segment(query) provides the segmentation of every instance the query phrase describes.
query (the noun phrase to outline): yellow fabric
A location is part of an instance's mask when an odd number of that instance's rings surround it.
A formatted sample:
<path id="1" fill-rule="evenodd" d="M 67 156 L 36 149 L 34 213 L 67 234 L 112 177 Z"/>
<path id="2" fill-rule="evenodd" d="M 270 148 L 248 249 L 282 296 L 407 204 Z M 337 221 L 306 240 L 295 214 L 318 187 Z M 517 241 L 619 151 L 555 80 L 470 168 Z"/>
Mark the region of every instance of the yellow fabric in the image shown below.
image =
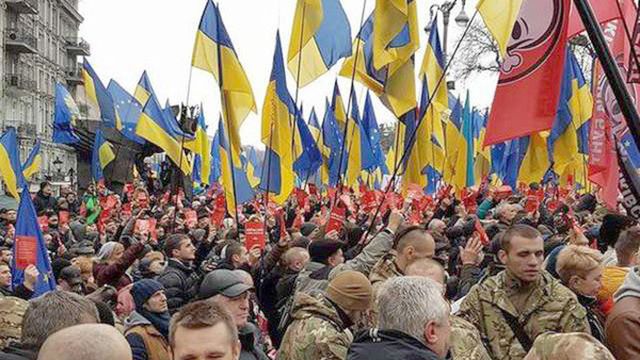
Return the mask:
<path id="1" fill-rule="evenodd" d="M 86 95 L 88 99 L 92 102 L 97 105 L 99 104 L 96 91 L 95 86 L 93 79 L 88 72 L 84 69 L 82 69 L 81 74 L 82 74 L 85 90 Z"/>
<path id="2" fill-rule="evenodd" d="M 629 268 L 620 267 L 616 266 L 608 266 L 604 268 L 601 283 L 602 281 L 602 286 L 597 296 L 598 299 L 601 303 L 612 297 L 614 293 L 618 290 L 623 283 L 625 278 L 629 271 Z"/>
<path id="3" fill-rule="evenodd" d="M 201 179 L 203 184 L 209 185 L 209 180 L 211 169 L 211 157 L 210 153 L 211 145 L 209 138 L 205 130 L 200 126 L 198 126 L 196 131 L 194 140 L 190 141 L 184 142 L 184 148 L 187 149 L 200 156 L 201 162 Z"/>
<path id="4" fill-rule="evenodd" d="M 419 47 L 419 36 L 417 24 L 417 16 L 416 1 L 398 0 L 376 0 L 376 6 L 374 12 L 373 49 L 373 58 L 374 66 L 378 71 L 383 67 L 392 63 L 396 63 L 403 64 L 408 61 L 413 54 Z M 396 36 L 401 33 L 408 22 L 411 41 L 405 46 L 397 48 L 393 48 L 389 46 Z M 395 72 L 392 65 L 390 68 L 390 75 Z"/>
<path id="5" fill-rule="evenodd" d="M 221 164 L 221 184 L 224 190 L 227 210 L 233 218 L 236 216 L 237 208 L 235 198 L 233 176 L 231 170 L 232 165 L 227 151 L 220 145 L 219 152 Z"/>
<path id="6" fill-rule="evenodd" d="M 101 168 L 104 169 L 110 162 L 114 160 L 116 156 L 115 155 L 112 149 L 112 145 L 108 142 L 105 141 L 100 147 L 98 153 L 99 160 Z"/>
<path id="7" fill-rule="evenodd" d="M 137 85 L 134 94 L 134 98 L 143 106 L 145 105 L 150 96 L 150 93 L 140 85 Z"/>
<path id="8" fill-rule="evenodd" d="M 380 98 L 384 105 L 393 112 L 395 116 L 399 118 L 406 113 L 415 109 L 417 105 L 416 100 L 415 72 L 413 58 L 404 63 L 391 75 L 387 79 L 384 91 Z"/>
<path id="9" fill-rule="evenodd" d="M 354 118 L 349 120 L 348 125 L 346 146 L 348 150 L 348 159 L 346 179 L 346 185 L 352 187 L 357 187 L 360 174 L 362 169 L 361 156 L 361 142 L 359 125 Z"/>
<path id="10" fill-rule="evenodd" d="M 23 175 L 25 179 L 29 179 L 32 176 L 40 171 L 42 162 L 42 158 L 40 154 L 38 154 L 34 159 L 33 163 L 28 167 L 23 170 Z"/>
<path id="11" fill-rule="evenodd" d="M 20 198 L 17 189 L 17 178 L 11 165 L 9 155 L 4 147 L 0 145 L 0 174 L 5 182 L 6 190 L 16 199 Z"/>
<path id="12" fill-rule="evenodd" d="M 504 58 L 511 35 L 516 21 L 519 15 L 523 0 L 480 0 L 477 5 L 477 9 L 483 19 L 486 26 L 498 44 L 500 57 Z"/>
<path id="13" fill-rule="evenodd" d="M 474 172 L 476 185 L 480 183 L 484 178 L 488 176 L 491 170 L 491 150 L 490 146 L 483 146 L 486 133 L 486 128 L 481 128 L 479 138 L 474 141 L 475 152 L 476 158 L 475 157 Z"/>
<path id="14" fill-rule="evenodd" d="M 521 183 L 529 184 L 535 182 L 540 182 L 548 170 L 550 165 L 548 154 L 547 142 L 548 132 L 540 132 L 530 135 L 529 146 L 526 154 L 523 160 L 519 171 L 518 180 Z"/>
<path id="15" fill-rule="evenodd" d="M 180 167 L 184 174 L 191 174 L 191 165 L 187 157 L 182 150 L 179 142 L 174 138 L 169 135 L 154 121 L 147 114 L 143 112 L 140 117 L 136 130 L 137 135 L 153 143 L 165 151 L 168 156 Z"/>
<path id="16" fill-rule="evenodd" d="M 306 86 L 316 78 L 323 74 L 328 70 L 322 60 L 322 57 L 315 41 L 314 36 L 322 23 L 324 15 L 321 0 L 298 0 L 295 12 L 287 59 L 287 66 L 296 81 L 298 76 L 298 66 L 300 63 L 300 79 L 299 83 L 301 87 Z M 300 62 L 300 55 L 302 59 Z"/>

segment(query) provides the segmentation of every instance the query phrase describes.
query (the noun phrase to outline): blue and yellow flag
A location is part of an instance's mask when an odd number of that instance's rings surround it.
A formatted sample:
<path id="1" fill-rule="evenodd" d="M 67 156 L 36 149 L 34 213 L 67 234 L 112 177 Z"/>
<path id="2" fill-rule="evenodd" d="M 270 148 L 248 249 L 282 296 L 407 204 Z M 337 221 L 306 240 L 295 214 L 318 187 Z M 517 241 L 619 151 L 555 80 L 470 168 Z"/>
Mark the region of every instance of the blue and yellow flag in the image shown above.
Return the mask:
<path id="1" fill-rule="evenodd" d="M 487 177 L 491 173 L 492 165 L 492 154 L 491 150 L 492 146 L 483 146 L 486 133 L 486 126 L 488 119 L 488 111 L 483 114 L 481 114 L 475 110 L 473 114 L 474 118 L 474 145 L 475 159 L 474 172 L 476 180 L 481 180 Z"/>
<path id="2" fill-rule="evenodd" d="M 519 170 L 528 147 L 529 140 L 526 136 L 525 138 L 518 138 L 507 141 L 503 155 L 502 166 L 502 176 L 501 178 L 503 183 L 510 186 L 514 189 L 517 187 Z"/>
<path id="3" fill-rule="evenodd" d="M 145 144 L 145 140 L 139 137 L 134 133 L 144 105 L 143 103 L 142 105 L 119 84 L 115 80 L 111 80 L 107 88 L 107 90 L 111 96 L 114 102 L 116 110 L 122 122 L 123 127 L 121 132 L 124 137 L 139 144 L 143 145 Z"/>
<path id="4" fill-rule="evenodd" d="M 141 76 L 137 85 L 133 96 L 140 105 L 143 106 L 145 105 L 151 95 L 156 94 L 152 86 L 146 70 L 145 70 Z"/>
<path id="5" fill-rule="evenodd" d="M 241 167 L 240 155 L 241 151 L 241 143 L 239 135 L 240 127 L 250 112 L 256 112 L 256 106 L 251 86 L 238 58 L 217 6 L 212 1 L 208 0 L 201 19 L 195 42 L 192 59 L 192 66 L 211 73 L 219 83 L 224 101 L 222 105 L 223 119 L 228 126 L 229 138 L 233 163 L 237 167 Z"/>
<path id="6" fill-rule="evenodd" d="M 223 128 L 219 127 L 216 132 L 213 138 L 211 145 L 210 153 L 211 157 L 211 167 L 209 180 L 209 184 L 221 183 L 220 179 L 221 175 L 221 170 L 220 145 L 220 132 L 223 131 Z"/>
<path id="7" fill-rule="evenodd" d="M 476 7 L 483 19 L 486 26 L 498 44 L 500 57 L 504 57 L 507 50 L 507 46 L 513 32 L 514 26 L 518 18 L 522 4 L 524 0 L 479 0 Z"/>
<path id="8" fill-rule="evenodd" d="M 431 99 L 429 106 L 429 116 L 432 117 L 432 136 L 440 147 L 444 147 L 445 137 L 442 125 L 442 119 L 446 118 L 449 107 L 446 78 L 444 78 L 445 58 L 441 45 L 436 16 L 432 23 L 429 39 L 419 74 L 420 79 L 426 80 L 427 95 L 426 100 Z M 441 171 L 442 163 L 436 169 Z M 427 111 L 421 106 L 421 112 Z"/>
<path id="9" fill-rule="evenodd" d="M 351 31 L 348 19 L 339 0 L 298 0 L 296 7 L 287 60 L 287 67 L 297 82 L 299 72 L 299 86 L 304 87 L 328 71 L 340 59 L 351 55 Z"/>
<path id="10" fill-rule="evenodd" d="M 73 144 L 81 141 L 75 132 L 74 128 L 76 121 L 80 116 L 80 113 L 75 101 L 65 87 L 61 83 L 56 83 L 54 117 L 52 142 L 60 144 Z"/>
<path id="11" fill-rule="evenodd" d="M 92 177 L 95 182 L 97 182 L 104 179 L 103 171 L 109 163 L 111 163 L 116 157 L 111 144 L 106 139 L 101 129 L 97 129 L 92 152 L 92 160 L 91 167 Z"/>
<path id="12" fill-rule="evenodd" d="M 155 96 L 151 96 L 148 100 L 141 114 L 136 127 L 136 135 L 154 144 L 163 150 L 176 165 L 181 169 L 184 174 L 191 174 L 191 165 L 186 154 L 184 152 L 180 138 L 181 134 L 177 132 L 178 125 L 171 123 L 176 119 L 167 119 L 166 115 L 161 108 Z"/>
<path id="13" fill-rule="evenodd" d="M 547 143 L 548 132 L 538 132 L 525 137 L 520 138 L 520 151 L 521 155 L 524 154 L 520 167 L 518 175 L 518 183 L 530 184 L 535 182 L 538 183 L 542 180 L 547 173 L 550 167 L 550 164 Z"/>
<path id="14" fill-rule="evenodd" d="M 296 117 L 297 125 L 297 130 L 300 136 L 302 148 L 302 153 L 293 164 L 294 170 L 298 176 L 302 181 L 308 181 L 312 175 L 316 173 L 322 164 L 322 155 L 310 130 L 300 114 Z"/>
<path id="15" fill-rule="evenodd" d="M 338 124 L 341 131 L 343 130 L 346 124 L 347 114 L 345 106 L 339 89 L 337 79 L 334 84 L 331 106 L 336 123 Z"/>
<path id="16" fill-rule="evenodd" d="M 474 159 L 475 152 L 474 145 L 474 137 L 473 135 L 474 131 L 473 116 L 470 101 L 470 95 L 468 90 L 465 102 L 465 105 L 463 113 L 463 118 L 462 131 L 464 140 L 461 144 L 459 160 L 457 167 L 459 169 L 465 169 L 464 176 L 464 185 L 460 188 L 475 186 Z"/>
<path id="17" fill-rule="evenodd" d="M 417 26 L 417 12 L 415 0 L 376 0 L 376 4 L 374 12 L 374 28 L 373 45 L 374 65 L 377 71 L 388 65 L 393 65 L 388 69 L 391 76 L 398 67 L 408 61 L 419 47 L 419 30 Z"/>
<path id="18" fill-rule="evenodd" d="M 292 138 L 292 120 L 296 118 L 296 107 L 287 88 L 279 32 L 276 37 L 276 42 L 273 60 L 273 67 L 263 106 L 261 138 L 266 147 L 265 167 L 259 188 L 274 194 L 273 200 L 278 204 L 283 204 L 288 198 L 294 188 L 295 176 L 293 169 Z"/>
<path id="19" fill-rule="evenodd" d="M 41 141 L 38 139 L 28 157 L 22 166 L 22 170 L 25 180 L 31 178 L 32 176 L 40 171 L 42 163 L 42 158 L 40 148 L 41 150 Z"/>
<path id="20" fill-rule="evenodd" d="M 243 164 L 239 167 L 235 167 L 231 161 L 231 156 L 229 144 L 225 135 L 224 123 L 221 119 L 218 126 L 219 146 L 219 153 L 221 169 L 221 182 L 224 190 L 227 209 L 231 216 L 235 216 L 238 206 L 253 199 L 255 194 L 243 169 Z"/>
<path id="21" fill-rule="evenodd" d="M 12 127 L 8 127 L 4 133 L 0 138 L 0 174 L 6 187 L 6 190 L 13 198 L 18 199 L 18 187 L 23 187 L 26 183 L 24 178 L 20 160 L 20 156 L 18 140 L 16 130 Z"/>
<path id="22" fill-rule="evenodd" d="M 102 120 L 107 127 L 114 128 L 118 130 L 122 130 L 122 122 L 115 108 L 113 100 L 97 74 L 85 58 L 83 63 L 82 74 L 87 97 L 98 109 Z"/>
<path id="23" fill-rule="evenodd" d="M 262 165 L 259 159 L 256 151 L 254 147 L 250 146 L 246 153 L 246 164 L 245 166 L 247 177 L 252 188 L 256 188 L 260 183 L 262 171 Z"/>
<path id="24" fill-rule="evenodd" d="M 34 265 L 37 269 L 39 273 L 33 291 L 32 299 L 56 289 L 56 281 L 54 277 L 49 257 L 48 250 L 40 229 L 36 212 L 27 186 L 25 185 L 22 190 L 20 201 L 17 213 L 17 220 L 15 230 L 15 242 L 13 248 L 13 253 L 11 266 L 12 278 L 12 284 L 14 288 L 24 283 L 24 270 L 30 265 Z"/>
<path id="25" fill-rule="evenodd" d="M 568 47 L 560 98 L 557 115 L 548 140 L 549 156 L 553 163 L 553 169 L 560 178 L 560 184 L 565 185 L 570 175 L 585 185 L 584 165 L 586 161 L 585 157 L 588 146 L 588 123 L 592 115 L 593 107 L 593 100 L 591 96 L 591 89 L 585 80 L 580 67 L 572 51 Z"/>
<path id="26" fill-rule="evenodd" d="M 192 175 L 193 180 L 198 183 L 209 185 L 211 162 L 210 152 L 211 146 L 207 132 L 207 127 L 202 106 L 201 107 L 197 122 L 195 134 L 195 140 L 185 144 L 185 148 L 192 151 L 194 155 L 194 171 Z"/>
<path id="27" fill-rule="evenodd" d="M 328 185 L 332 187 L 337 185 L 339 179 L 340 173 L 339 167 L 343 141 L 343 134 L 335 117 L 335 114 L 332 108 L 326 100 L 325 109 L 325 114 L 322 126 L 322 135 L 323 145 L 330 150 L 329 156 L 328 169 L 329 167 Z M 342 161 L 342 166 L 343 172 L 347 162 L 346 149 Z"/>
<path id="28" fill-rule="evenodd" d="M 462 132 L 462 124 L 463 106 L 460 101 L 460 100 L 451 96 L 449 99 L 449 104 L 451 111 L 450 116 L 445 128 L 445 156 L 443 174 L 444 181 L 448 184 L 453 184 L 455 180 L 455 175 L 462 176 L 458 173 L 466 171 L 464 169 L 458 169 L 456 166 L 459 157 L 460 143 L 465 141 Z"/>
<path id="29" fill-rule="evenodd" d="M 363 171 L 373 171 L 378 163 L 375 158 L 361 120 L 355 92 L 352 92 L 351 97 L 352 97 L 351 116 L 347 128 L 347 136 L 345 157 L 348 154 L 345 184 L 354 188 L 358 187 L 358 179 Z"/>

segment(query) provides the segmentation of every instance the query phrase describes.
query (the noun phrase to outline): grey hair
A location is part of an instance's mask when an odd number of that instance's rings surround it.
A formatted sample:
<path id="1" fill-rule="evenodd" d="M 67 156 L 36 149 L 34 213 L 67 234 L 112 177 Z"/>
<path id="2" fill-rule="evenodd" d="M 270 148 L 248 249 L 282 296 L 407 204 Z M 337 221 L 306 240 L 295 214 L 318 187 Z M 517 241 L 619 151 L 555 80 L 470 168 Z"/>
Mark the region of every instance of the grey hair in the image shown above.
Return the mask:
<path id="1" fill-rule="evenodd" d="M 428 230 L 431 231 L 435 229 L 436 225 L 441 223 L 446 225 L 447 224 L 443 221 L 439 219 L 434 219 L 430 221 L 428 225 Z"/>
<path id="2" fill-rule="evenodd" d="M 106 242 L 100 249 L 97 255 L 96 256 L 96 260 L 99 262 L 103 262 L 109 259 L 117 246 L 121 244 L 120 243 L 112 241 L 108 242 Z"/>
<path id="3" fill-rule="evenodd" d="M 31 300 L 23 318 L 21 343 L 25 346 L 39 349 L 40 347 L 50 335 L 62 329 L 80 324 L 95 323 L 99 323 L 99 317 L 97 309 L 93 302 L 79 295 L 74 293 L 56 290 L 45 294 L 35 299 Z"/>
<path id="4" fill-rule="evenodd" d="M 442 294 L 442 287 L 434 281 L 428 278 L 412 276 L 404 276 L 392 278 L 384 282 L 379 290 L 378 296 L 379 330 L 396 330 L 411 336 L 424 343 L 424 335 L 425 327 L 428 322 L 433 321 L 437 324 L 442 324 L 448 321 L 450 309 Z"/>

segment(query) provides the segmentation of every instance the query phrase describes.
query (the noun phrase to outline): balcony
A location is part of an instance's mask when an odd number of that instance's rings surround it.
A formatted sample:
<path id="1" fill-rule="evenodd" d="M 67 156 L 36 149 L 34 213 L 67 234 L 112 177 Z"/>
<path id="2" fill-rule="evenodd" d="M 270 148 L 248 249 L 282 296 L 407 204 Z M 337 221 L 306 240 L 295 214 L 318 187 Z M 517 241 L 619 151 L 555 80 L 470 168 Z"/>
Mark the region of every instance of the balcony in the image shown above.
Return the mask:
<path id="1" fill-rule="evenodd" d="M 12 127 L 16 129 L 17 134 L 19 138 L 35 138 L 37 134 L 36 133 L 37 129 L 35 124 L 28 123 L 24 121 L 18 120 L 2 120 L 0 124 L 2 124 L 3 129 L 1 130 L 6 131 L 7 128 Z"/>
<path id="2" fill-rule="evenodd" d="M 19 29 L 13 28 L 9 28 L 5 30 L 5 47 L 7 51 L 12 51 L 16 53 L 28 53 L 33 54 L 37 53 L 37 41 L 36 37 L 23 31 Z"/>
<path id="3" fill-rule="evenodd" d="M 81 72 L 80 68 L 78 67 L 74 67 L 66 69 L 65 73 L 65 77 L 67 84 L 71 86 L 75 86 L 82 85 L 84 82 Z"/>
<path id="4" fill-rule="evenodd" d="M 76 56 L 90 56 L 90 46 L 88 42 L 81 38 L 77 37 L 71 37 L 65 38 L 66 44 L 66 48 L 69 55 Z"/>
<path id="5" fill-rule="evenodd" d="M 77 8 L 77 0 L 59 0 L 60 3 L 67 13 L 79 23 L 83 22 L 85 20 L 84 19 L 78 11 Z"/>
<path id="6" fill-rule="evenodd" d="M 37 91 L 37 85 L 36 81 L 32 80 L 25 76 L 20 74 L 6 74 L 4 77 L 4 81 L 5 87 L 7 91 L 17 91 L 23 93 L 32 93 Z"/>
<path id="7" fill-rule="evenodd" d="M 18 13 L 35 15 L 39 13 L 38 12 L 37 0 L 5 0 L 6 7 L 11 10 Z"/>

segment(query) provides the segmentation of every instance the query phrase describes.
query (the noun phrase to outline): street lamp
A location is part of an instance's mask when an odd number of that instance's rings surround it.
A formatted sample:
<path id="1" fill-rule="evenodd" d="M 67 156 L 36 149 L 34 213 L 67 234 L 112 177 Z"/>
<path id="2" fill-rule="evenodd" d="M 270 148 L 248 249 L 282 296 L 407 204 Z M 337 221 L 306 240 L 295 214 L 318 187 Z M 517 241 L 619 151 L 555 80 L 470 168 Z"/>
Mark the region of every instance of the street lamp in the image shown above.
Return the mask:
<path id="1" fill-rule="evenodd" d="M 57 155 L 56 158 L 53 162 L 53 164 L 56 170 L 56 175 L 58 176 L 60 175 L 62 170 L 61 167 L 63 163 L 59 158 Z"/>
<path id="2" fill-rule="evenodd" d="M 424 30 L 428 35 L 432 29 L 433 20 L 437 11 L 442 12 L 444 26 L 443 51 L 446 65 L 447 61 L 448 28 L 451 12 L 459 0 L 448 0 L 441 4 L 435 4 L 430 7 L 430 20 Z M 460 12 L 454 19 L 454 20 L 458 26 L 463 28 L 467 26 L 470 20 L 470 19 L 465 10 L 466 0 L 461 0 L 462 3 Z"/>

